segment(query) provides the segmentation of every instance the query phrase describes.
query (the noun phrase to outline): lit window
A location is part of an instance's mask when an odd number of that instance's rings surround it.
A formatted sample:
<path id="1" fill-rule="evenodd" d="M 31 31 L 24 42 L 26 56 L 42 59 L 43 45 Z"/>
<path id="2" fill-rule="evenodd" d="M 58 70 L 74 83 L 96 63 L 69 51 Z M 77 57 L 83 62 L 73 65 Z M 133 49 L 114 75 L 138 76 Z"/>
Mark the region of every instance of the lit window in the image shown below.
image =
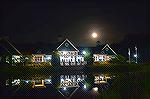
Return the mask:
<path id="1" fill-rule="evenodd" d="M 42 57 L 35 57 L 35 62 L 42 62 Z"/>

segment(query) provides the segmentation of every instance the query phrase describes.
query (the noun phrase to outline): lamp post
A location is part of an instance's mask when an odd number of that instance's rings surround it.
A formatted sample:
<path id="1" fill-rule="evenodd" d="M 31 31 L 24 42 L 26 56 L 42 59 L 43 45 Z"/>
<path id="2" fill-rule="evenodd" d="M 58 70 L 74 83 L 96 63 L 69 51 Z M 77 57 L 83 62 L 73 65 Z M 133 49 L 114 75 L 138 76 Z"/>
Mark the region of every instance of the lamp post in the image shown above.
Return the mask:
<path id="1" fill-rule="evenodd" d="M 130 55 L 130 48 L 128 48 L 128 51 L 129 63 L 131 62 Z"/>
<path id="2" fill-rule="evenodd" d="M 135 45 L 135 53 L 134 57 L 136 58 L 136 64 L 137 62 L 137 56 L 138 58 L 137 53 L 137 47 Z"/>

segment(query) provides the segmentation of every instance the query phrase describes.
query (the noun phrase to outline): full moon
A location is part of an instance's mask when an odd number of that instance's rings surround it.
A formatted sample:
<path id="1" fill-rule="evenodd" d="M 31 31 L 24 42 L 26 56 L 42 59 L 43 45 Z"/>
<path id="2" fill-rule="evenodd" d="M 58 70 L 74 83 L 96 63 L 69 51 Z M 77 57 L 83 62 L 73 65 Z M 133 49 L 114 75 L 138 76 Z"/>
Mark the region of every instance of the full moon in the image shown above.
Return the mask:
<path id="1" fill-rule="evenodd" d="M 90 35 L 94 38 L 97 38 L 98 34 L 97 36 L 97 33 L 93 32 L 95 33 L 93 33 Z"/>

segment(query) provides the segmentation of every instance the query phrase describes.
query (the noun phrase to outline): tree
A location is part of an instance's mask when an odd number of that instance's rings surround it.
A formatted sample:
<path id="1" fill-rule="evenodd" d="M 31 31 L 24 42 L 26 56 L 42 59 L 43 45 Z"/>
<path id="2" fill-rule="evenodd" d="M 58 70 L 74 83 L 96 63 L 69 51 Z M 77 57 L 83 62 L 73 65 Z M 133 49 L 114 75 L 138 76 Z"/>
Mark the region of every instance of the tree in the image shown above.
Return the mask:
<path id="1" fill-rule="evenodd" d="M 115 58 L 111 59 L 110 63 L 126 63 L 126 58 L 120 54 L 118 54 Z"/>
<path id="2" fill-rule="evenodd" d="M 60 54 L 56 49 L 54 52 L 53 50 L 52 57 L 52 65 L 55 66 L 60 65 L 60 56 L 59 58 Z"/>
<path id="3" fill-rule="evenodd" d="M 93 60 L 92 51 L 90 49 L 87 48 L 83 50 L 87 53 L 84 54 L 84 60 L 87 61 L 87 64 L 93 64 Z"/>

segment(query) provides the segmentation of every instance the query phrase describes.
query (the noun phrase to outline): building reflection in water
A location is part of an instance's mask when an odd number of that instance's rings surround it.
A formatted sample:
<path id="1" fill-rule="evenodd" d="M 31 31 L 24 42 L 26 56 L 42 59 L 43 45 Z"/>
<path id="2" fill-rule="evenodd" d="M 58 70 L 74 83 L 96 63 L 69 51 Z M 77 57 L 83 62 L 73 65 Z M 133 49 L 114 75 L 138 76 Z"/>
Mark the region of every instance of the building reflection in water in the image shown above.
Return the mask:
<path id="1" fill-rule="evenodd" d="M 11 78 L 6 80 L 6 86 L 9 87 L 15 87 L 16 85 L 18 92 L 20 87 L 25 88 L 24 86 L 29 86 L 27 87 L 31 89 L 44 88 L 48 88 L 49 85 L 54 86 L 53 88 L 54 88 L 63 96 L 67 98 L 72 96 L 78 89 L 84 91 L 86 93 L 91 91 L 92 92 L 98 92 L 98 93 L 102 91 L 107 90 L 110 86 L 111 88 L 111 82 L 113 81 L 114 77 L 114 76 L 106 74 L 94 74 L 90 75 L 80 74 L 69 75 L 63 74 L 65 75 L 55 75 L 43 76 L 45 77 L 38 75 L 39 76 L 34 76 L 30 78 L 26 79 L 20 78 Z M 56 87 L 56 83 L 58 84 Z M 50 88 L 49 90 L 51 90 Z M 22 94 L 24 94 L 23 92 Z"/>
<path id="2" fill-rule="evenodd" d="M 109 76 L 103 75 L 105 74 L 101 74 L 99 75 L 95 75 L 94 83 L 96 84 L 107 83 L 108 83 L 107 80 L 112 78 Z"/>
<path id="3" fill-rule="evenodd" d="M 33 82 L 32 80 L 33 84 L 32 88 L 38 87 L 42 87 L 46 88 L 44 81 L 45 80 L 33 80 Z"/>
<path id="4" fill-rule="evenodd" d="M 87 76 L 88 75 L 60 75 L 60 84 L 59 89 L 58 89 L 61 94 L 65 97 L 67 98 L 72 96 L 76 91 L 79 87 L 82 87 L 78 84 L 80 83 L 84 83 Z"/>

